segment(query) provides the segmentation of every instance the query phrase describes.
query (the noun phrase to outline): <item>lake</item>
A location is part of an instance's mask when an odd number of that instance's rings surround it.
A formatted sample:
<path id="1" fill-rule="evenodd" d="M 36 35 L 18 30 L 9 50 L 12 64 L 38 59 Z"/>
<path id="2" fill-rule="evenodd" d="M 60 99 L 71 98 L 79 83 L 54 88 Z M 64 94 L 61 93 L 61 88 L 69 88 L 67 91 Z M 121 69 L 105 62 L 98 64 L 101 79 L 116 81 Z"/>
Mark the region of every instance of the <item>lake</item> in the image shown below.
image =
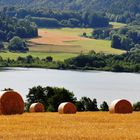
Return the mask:
<path id="1" fill-rule="evenodd" d="M 75 71 L 53 70 L 48 69 L 30 68 L 8 68 L 8 69 L 4 71 L 0 71 L 0 89 L 9 88 L 15 89 L 17 91 L 22 94 L 22 95 L 25 101 L 26 100 L 26 96 L 29 90 L 29 88 L 40 85 L 43 86 L 51 86 L 64 87 L 73 92 L 78 99 L 83 96 L 87 96 L 91 98 L 96 98 L 98 102 L 98 104 L 102 104 L 100 103 L 105 100 L 109 103 L 115 99 L 121 98 L 125 98 L 131 101 L 132 102 L 140 101 L 140 74 L 128 73 L 115 73 L 111 72 L 93 71 Z"/>

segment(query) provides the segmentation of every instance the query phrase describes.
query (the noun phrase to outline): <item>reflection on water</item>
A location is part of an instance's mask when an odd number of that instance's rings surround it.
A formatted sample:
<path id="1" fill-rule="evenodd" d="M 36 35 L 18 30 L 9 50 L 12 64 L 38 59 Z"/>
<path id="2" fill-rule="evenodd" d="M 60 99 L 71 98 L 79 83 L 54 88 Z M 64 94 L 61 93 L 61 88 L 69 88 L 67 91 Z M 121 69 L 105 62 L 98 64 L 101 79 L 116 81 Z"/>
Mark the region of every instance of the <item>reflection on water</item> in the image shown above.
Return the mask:
<path id="1" fill-rule="evenodd" d="M 8 68 L 7 70 L 3 71 L 0 72 L 0 89 L 9 88 L 9 87 L 18 91 L 23 95 L 25 101 L 28 92 L 28 88 L 35 86 L 41 85 L 42 86 L 53 86 L 64 87 L 74 92 L 75 96 L 79 98 L 83 96 L 87 96 L 92 98 L 96 98 L 99 103 L 100 103 L 105 100 L 109 103 L 113 100 L 117 98 L 124 98 L 128 99 L 133 102 L 140 101 L 140 74 L 124 73 L 101 72 L 95 71 L 82 72 L 78 71 L 74 71 L 52 70 L 46 69 L 26 68 Z"/>

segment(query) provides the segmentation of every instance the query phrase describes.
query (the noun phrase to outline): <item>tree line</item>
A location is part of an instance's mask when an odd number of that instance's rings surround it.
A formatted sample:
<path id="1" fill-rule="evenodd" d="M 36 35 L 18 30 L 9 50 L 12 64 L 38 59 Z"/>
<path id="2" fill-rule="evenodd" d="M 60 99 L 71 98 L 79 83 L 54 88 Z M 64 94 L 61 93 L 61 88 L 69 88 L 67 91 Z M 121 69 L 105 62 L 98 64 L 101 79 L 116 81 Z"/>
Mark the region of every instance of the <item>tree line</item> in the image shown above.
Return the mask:
<path id="1" fill-rule="evenodd" d="M 87 12 L 82 12 L 57 10 L 43 9 L 43 7 L 40 11 L 40 9 L 32 9 L 34 8 L 29 9 L 25 8 L 10 7 L 6 7 L 2 10 L 5 15 L 7 16 L 20 18 L 18 19 L 27 19 L 31 21 L 31 22 L 35 22 L 39 27 L 49 27 L 53 28 L 62 27 L 89 27 L 93 28 L 100 27 L 105 27 L 109 26 L 109 19 L 102 14 L 94 12 L 95 13 Z"/>
<path id="2" fill-rule="evenodd" d="M 6 6 L 10 7 L 14 5 L 17 7 L 19 7 L 29 9 L 47 9 L 63 11 L 74 11 L 79 12 L 100 13 L 104 14 L 107 17 L 112 21 L 119 22 L 127 23 L 131 23 L 132 21 L 137 20 L 140 16 L 140 5 L 139 0 L 114 0 L 116 1 L 112 0 L 63 0 L 55 2 L 57 1 L 55 0 L 43 0 L 39 1 L 29 0 L 23 0 L 17 1 L 19 0 L 12 0 L 9 4 L 9 0 L 1 0 L 0 3 L 0 7 L 4 7 Z"/>
<path id="3" fill-rule="evenodd" d="M 51 112 L 57 112 L 58 108 L 59 105 L 63 102 L 71 102 L 75 104 L 77 108 L 78 111 L 97 111 L 101 110 L 104 111 L 109 111 L 107 102 L 104 101 L 100 106 L 100 110 L 98 107 L 97 104 L 97 100 L 95 99 L 91 99 L 87 97 L 81 97 L 81 99 L 79 100 L 74 96 L 73 92 L 71 92 L 68 90 L 64 88 L 53 87 L 47 86 L 45 87 L 39 86 L 35 87 L 33 87 L 29 89 L 29 92 L 27 96 L 25 97 L 27 98 L 26 105 L 26 111 L 29 111 L 29 108 L 32 103 L 38 102 L 42 103 L 45 107 L 45 110 Z"/>
<path id="4" fill-rule="evenodd" d="M 70 69 L 89 70 L 102 70 L 106 71 L 123 72 L 135 72 L 139 73 L 140 71 L 140 46 L 133 47 L 130 51 L 120 55 L 106 54 L 100 53 L 96 53 L 93 51 L 91 51 L 87 54 L 81 54 L 73 58 L 70 58 L 63 61 L 57 61 L 53 60 L 53 57 L 49 56 L 48 56 L 45 58 L 40 59 L 39 57 L 33 57 L 30 55 L 26 57 L 18 57 L 16 60 L 8 58 L 9 59 L 2 59 L 4 58 L 0 57 L 0 66 L 3 67 L 27 67 L 39 67 L 43 68 L 62 69 Z"/>
<path id="5" fill-rule="evenodd" d="M 100 53 L 96 53 L 93 51 L 91 51 L 87 54 L 82 54 L 76 57 L 65 60 L 64 63 L 63 67 L 65 67 L 69 69 L 75 69 L 92 70 L 103 70 L 107 71 L 124 72 L 140 72 L 140 46 L 136 46 L 129 51 L 120 55 L 106 54 Z"/>
<path id="6" fill-rule="evenodd" d="M 40 86 L 36 86 L 29 89 L 29 92 L 26 97 L 25 109 L 28 113 L 30 105 L 33 103 L 39 102 L 43 104 L 45 108 L 45 111 L 52 112 L 57 112 L 58 110 L 58 106 L 63 102 L 70 102 L 74 103 L 77 109 L 77 111 L 109 111 L 109 106 L 107 102 L 105 101 L 102 102 L 98 108 L 97 99 L 94 98 L 92 99 L 88 97 L 81 97 L 81 99 L 77 100 L 77 99 L 74 94 L 74 93 L 64 88 L 54 87 L 47 86 L 45 87 Z M 133 110 L 136 111 L 140 111 L 140 102 L 138 102 L 133 105 Z"/>

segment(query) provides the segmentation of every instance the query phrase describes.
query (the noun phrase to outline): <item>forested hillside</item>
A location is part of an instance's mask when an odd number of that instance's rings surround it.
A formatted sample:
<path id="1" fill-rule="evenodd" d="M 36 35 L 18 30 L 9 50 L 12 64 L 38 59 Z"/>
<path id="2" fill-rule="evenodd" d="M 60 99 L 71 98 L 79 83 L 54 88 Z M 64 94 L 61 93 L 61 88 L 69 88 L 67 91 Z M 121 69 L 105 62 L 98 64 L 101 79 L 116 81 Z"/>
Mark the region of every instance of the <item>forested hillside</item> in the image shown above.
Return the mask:
<path id="1" fill-rule="evenodd" d="M 137 13 L 140 11 L 140 4 L 139 0 L 104 0 L 40 0 L 9 0 L 1 0 L 0 3 L 0 4 L 5 6 L 9 5 L 11 6 L 16 5 L 20 6 L 35 7 L 41 7 L 54 8 L 59 9 L 76 10 L 83 10 L 100 11 L 100 12 L 107 11 L 112 13 L 123 14 L 121 13 L 125 11 Z"/>
<path id="2" fill-rule="evenodd" d="M 140 1 L 138 0 L 40 0 L 9 0 L 0 0 L 0 5 L 1 7 L 6 6 L 16 6 L 25 8 L 39 8 L 63 10 L 69 10 L 76 11 L 89 12 L 98 13 L 96 12 L 102 13 L 107 16 L 110 20 L 120 22 L 129 23 L 134 20 L 137 18 L 135 17 L 139 17 L 140 7 Z"/>
<path id="3" fill-rule="evenodd" d="M 103 15 L 98 13 L 99 14 L 95 13 L 83 12 L 67 11 L 44 9 L 32 9 L 34 8 L 28 9 L 24 8 L 10 7 L 5 7 L 1 9 L 1 13 L 2 13 L 7 17 L 15 17 L 19 19 L 24 19 L 32 21 L 30 22 L 34 22 L 40 27 L 49 27 L 53 28 L 64 27 L 89 27 L 93 28 L 102 27 L 108 27 L 109 25 L 109 19 Z"/>
<path id="4" fill-rule="evenodd" d="M 87 35 L 85 31 L 81 34 L 84 38 L 82 39 L 101 39 L 106 41 L 110 40 L 112 48 L 119 49 L 128 51 L 126 53 L 118 56 L 116 55 L 106 55 L 93 53 L 88 55 L 81 55 L 75 58 L 67 60 L 63 63 L 57 63 L 52 61 L 54 57 L 50 57 L 44 60 L 45 59 L 32 58 L 32 56 L 27 57 L 27 59 L 21 58 L 14 61 L 10 61 L 10 59 L 5 62 L 5 60 L 1 58 L 1 66 L 19 66 L 32 66 L 52 68 L 69 69 L 88 69 L 105 70 L 118 71 L 139 72 L 140 70 L 139 57 L 140 59 L 140 27 L 139 29 L 140 21 L 140 4 L 139 0 L 0 0 L 0 51 L 6 51 L 23 52 L 27 52 L 29 44 L 23 39 L 27 38 L 34 37 L 38 36 L 38 32 L 37 27 L 50 28 L 55 28 L 59 29 L 64 27 L 77 28 L 93 28 L 92 35 Z M 125 26 L 115 28 L 112 24 L 108 24 L 111 21 L 126 23 Z M 93 50 L 95 49 L 93 44 Z"/>

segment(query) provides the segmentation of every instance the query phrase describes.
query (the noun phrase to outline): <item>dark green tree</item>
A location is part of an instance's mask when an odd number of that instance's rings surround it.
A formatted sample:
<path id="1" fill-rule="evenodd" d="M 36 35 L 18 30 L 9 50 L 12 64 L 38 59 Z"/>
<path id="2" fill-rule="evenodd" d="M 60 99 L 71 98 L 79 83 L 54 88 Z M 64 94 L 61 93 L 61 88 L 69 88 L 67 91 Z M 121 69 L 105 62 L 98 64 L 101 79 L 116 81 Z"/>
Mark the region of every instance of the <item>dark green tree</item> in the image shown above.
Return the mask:
<path id="1" fill-rule="evenodd" d="M 48 62 L 52 62 L 53 61 L 53 57 L 49 56 L 47 57 L 46 58 L 47 63 Z"/>
<path id="2" fill-rule="evenodd" d="M 4 45 L 1 41 L 0 44 L 0 51 L 4 49 Z"/>
<path id="3" fill-rule="evenodd" d="M 15 33 L 10 31 L 7 35 L 7 41 L 9 41 L 15 36 L 17 35 Z"/>
<path id="4" fill-rule="evenodd" d="M 98 111 L 99 110 L 97 106 L 97 100 L 95 99 L 91 100 L 90 98 L 86 97 L 82 97 L 80 101 L 83 105 L 84 107 L 84 111 Z"/>
<path id="5" fill-rule="evenodd" d="M 81 101 L 77 101 L 75 104 L 77 109 L 77 111 L 85 111 L 85 109 L 84 105 Z"/>
<path id="6" fill-rule="evenodd" d="M 34 87 L 30 89 L 29 88 L 29 92 L 27 96 L 27 103 L 28 107 L 27 107 L 28 109 L 30 105 L 35 102 L 39 102 L 43 103 L 47 111 L 57 111 L 59 105 L 63 102 L 71 102 L 75 103 L 76 102 L 76 98 L 75 98 L 73 93 L 68 90 L 64 88 L 52 87 L 46 87 L 36 86 L 38 87 Z"/>
<path id="7" fill-rule="evenodd" d="M 75 103 L 76 102 L 76 98 L 75 98 L 73 93 L 68 90 L 64 88 L 60 88 L 54 87 L 55 88 L 49 87 L 47 88 L 50 89 L 51 92 L 50 93 L 48 89 L 48 96 L 50 96 L 50 99 L 49 97 L 47 101 L 48 103 L 48 109 L 46 110 L 50 111 L 54 111 L 56 112 L 58 108 L 59 105 L 63 102 L 71 102 Z"/>
<path id="8" fill-rule="evenodd" d="M 112 49 L 113 48 L 121 49 L 121 39 L 119 35 L 113 35 L 111 45 Z"/>
<path id="9" fill-rule="evenodd" d="M 138 103 L 133 104 L 133 110 L 136 111 L 140 111 L 140 102 L 136 102 Z"/>
<path id="10" fill-rule="evenodd" d="M 103 101 L 103 102 L 100 106 L 100 110 L 103 111 L 108 111 L 109 110 L 109 106 L 108 106 L 107 102 Z"/>
<path id="11" fill-rule="evenodd" d="M 18 52 L 27 52 L 28 50 L 27 46 L 24 40 L 23 40 L 19 37 L 16 36 L 14 37 L 10 40 L 9 45 L 8 47 L 9 51 Z"/>

